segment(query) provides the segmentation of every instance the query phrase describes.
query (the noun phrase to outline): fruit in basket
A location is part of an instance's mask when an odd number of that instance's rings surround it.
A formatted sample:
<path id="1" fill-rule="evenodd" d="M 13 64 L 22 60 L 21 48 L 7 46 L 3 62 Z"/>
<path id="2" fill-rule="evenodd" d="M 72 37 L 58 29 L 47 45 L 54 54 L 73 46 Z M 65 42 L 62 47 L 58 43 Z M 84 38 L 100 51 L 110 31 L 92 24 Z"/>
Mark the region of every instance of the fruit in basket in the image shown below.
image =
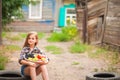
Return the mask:
<path id="1" fill-rule="evenodd" d="M 42 61 L 46 62 L 47 60 L 45 56 L 46 55 L 36 54 L 32 57 L 29 56 L 27 59 L 27 60 L 35 62 L 38 61 Z"/>
<path id="2" fill-rule="evenodd" d="M 41 58 L 42 62 L 43 61 L 47 60 L 45 58 Z"/>
<path id="3" fill-rule="evenodd" d="M 33 61 L 38 61 L 38 58 L 34 57 L 36 58 L 33 58 Z"/>
<path id="4" fill-rule="evenodd" d="M 41 57 L 43 56 L 39 54 L 38 53 L 36 57 L 39 59 L 43 58 Z"/>
<path id="5" fill-rule="evenodd" d="M 28 60 L 32 61 L 33 58 L 28 58 Z"/>

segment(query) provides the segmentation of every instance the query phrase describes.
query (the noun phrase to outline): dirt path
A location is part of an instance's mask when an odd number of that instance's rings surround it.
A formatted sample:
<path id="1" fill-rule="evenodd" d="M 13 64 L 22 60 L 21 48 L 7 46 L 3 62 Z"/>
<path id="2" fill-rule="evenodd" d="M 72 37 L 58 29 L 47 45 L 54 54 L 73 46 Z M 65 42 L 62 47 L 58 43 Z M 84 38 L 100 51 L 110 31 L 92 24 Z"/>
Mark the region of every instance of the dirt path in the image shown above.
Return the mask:
<path id="1" fill-rule="evenodd" d="M 50 59 L 50 63 L 47 66 L 49 74 L 50 80 L 85 80 L 85 76 L 89 73 L 96 70 L 97 68 L 97 70 L 101 70 L 103 68 L 107 67 L 106 63 L 104 61 L 96 59 L 92 59 L 87 56 L 87 53 L 79 54 L 72 54 L 68 52 L 68 47 L 70 47 L 73 42 L 69 42 L 55 43 L 48 43 L 45 39 L 47 38 L 44 38 L 39 41 L 39 45 L 40 49 L 43 49 L 46 53 Z M 6 65 L 6 70 L 20 70 L 20 66 L 17 61 L 19 56 L 20 51 L 16 51 L 15 53 L 12 53 L 8 56 L 10 56 L 10 60 L 9 61 Z M 65 51 L 61 54 L 51 54 L 50 52 L 46 52 L 44 48 L 44 47 L 48 45 L 55 45 L 60 47 L 64 49 L 62 50 Z M 24 41 L 13 43 L 18 45 L 21 46 L 22 46 L 23 42 Z M 41 77 L 41 76 L 36 77 L 39 78 L 36 80 L 42 80 Z M 76 65 L 73 65 L 75 64 L 72 64 L 76 62 L 80 64 Z"/>

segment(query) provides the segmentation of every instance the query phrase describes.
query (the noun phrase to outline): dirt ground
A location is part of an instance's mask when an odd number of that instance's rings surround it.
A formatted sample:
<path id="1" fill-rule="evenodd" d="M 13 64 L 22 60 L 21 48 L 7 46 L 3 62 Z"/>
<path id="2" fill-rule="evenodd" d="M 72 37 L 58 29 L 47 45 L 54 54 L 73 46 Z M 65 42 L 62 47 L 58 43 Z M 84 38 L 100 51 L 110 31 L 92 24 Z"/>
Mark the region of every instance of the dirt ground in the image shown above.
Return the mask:
<path id="1" fill-rule="evenodd" d="M 42 49 L 47 55 L 50 59 L 49 65 L 48 63 L 47 66 L 50 80 L 85 80 L 86 75 L 96 70 L 101 71 L 101 69 L 103 69 L 107 67 L 107 63 L 102 60 L 98 59 L 93 59 L 88 57 L 87 53 L 76 54 L 72 54 L 68 51 L 68 47 L 69 47 L 73 44 L 72 40 L 71 42 L 63 42 L 49 43 L 46 41 L 46 37 L 40 40 L 39 41 L 39 45 L 38 45 L 40 49 Z M 4 69 L 9 70 L 13 70 L 18 71 L 16 70 L 20 71 L 20 64 L 18 64 L 18 60 L 20 52 L 21 51 L 16 51 L 16 52 L 8 54 L 9 55 L 9 59 L 10 59 L 8 63 L 6 64 L 6 68 Z M 61 54 L 51 54 L 51 52 L 49 52 L 45 51 L 45 46 L 47 46 L 48 45 L 55 45 L 59 47 L 63 48 L 63 53 Z M 14 44 L 19 46 L 22 47 L 24 40 L 17 42 L 8 42 L 7 40 L 3 40 L 3 43 L 6 44 Z M 40 74 L 37 78 L 37 80 L 42 80 L 41 77 L 41 76 Z M 72 64 L 75 63 L 75 62 L 80 63 L 76 65 Z M 49 37 L 49 34 L 48 35 Z"/>

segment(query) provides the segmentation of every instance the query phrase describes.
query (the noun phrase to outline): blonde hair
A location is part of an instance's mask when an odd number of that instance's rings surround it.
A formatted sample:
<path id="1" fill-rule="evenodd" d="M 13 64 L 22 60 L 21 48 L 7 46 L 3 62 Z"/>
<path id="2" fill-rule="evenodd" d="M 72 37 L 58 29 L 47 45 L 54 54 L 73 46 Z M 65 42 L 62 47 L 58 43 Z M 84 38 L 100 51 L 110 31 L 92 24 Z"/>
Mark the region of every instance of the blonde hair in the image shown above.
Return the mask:
<path id="1" fill-rule="evenodd" d="M 38 36 L 37 32 L 33 31 L 29 32 L 28 31 L 27 38 L 26 36 L 25 42 L 23 46 L 24 47 L 29 47 L 29 45 L 28 40 L 30 35 L 34 35 L 36 38 L 36 40 L 35 47 L 38 43 Z"/>

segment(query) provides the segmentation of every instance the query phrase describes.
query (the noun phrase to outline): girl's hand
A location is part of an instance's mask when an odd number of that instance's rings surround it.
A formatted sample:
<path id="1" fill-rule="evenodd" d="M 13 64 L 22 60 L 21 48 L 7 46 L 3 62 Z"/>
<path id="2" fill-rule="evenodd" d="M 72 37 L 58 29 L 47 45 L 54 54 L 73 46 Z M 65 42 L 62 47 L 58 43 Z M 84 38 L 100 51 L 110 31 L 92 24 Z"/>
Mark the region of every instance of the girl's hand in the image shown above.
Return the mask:
<path id="1" fill-rule="evenodd" d="M 38 64 L 42 64 L 45 63 L 41 60 L 34 62 Z"/>
<path id="2" fill-rule="evenodd" d="M 40 64 L 47 64 L 48 62 L 49 61 L 44 61 L 40 60 L 35 63 Z"/>
<path id="3" fill-rule="evenodd" d="M 37 66 L 36 63 L 32 62 L 27 63 L 31 66 L 36 67 Z"/>

